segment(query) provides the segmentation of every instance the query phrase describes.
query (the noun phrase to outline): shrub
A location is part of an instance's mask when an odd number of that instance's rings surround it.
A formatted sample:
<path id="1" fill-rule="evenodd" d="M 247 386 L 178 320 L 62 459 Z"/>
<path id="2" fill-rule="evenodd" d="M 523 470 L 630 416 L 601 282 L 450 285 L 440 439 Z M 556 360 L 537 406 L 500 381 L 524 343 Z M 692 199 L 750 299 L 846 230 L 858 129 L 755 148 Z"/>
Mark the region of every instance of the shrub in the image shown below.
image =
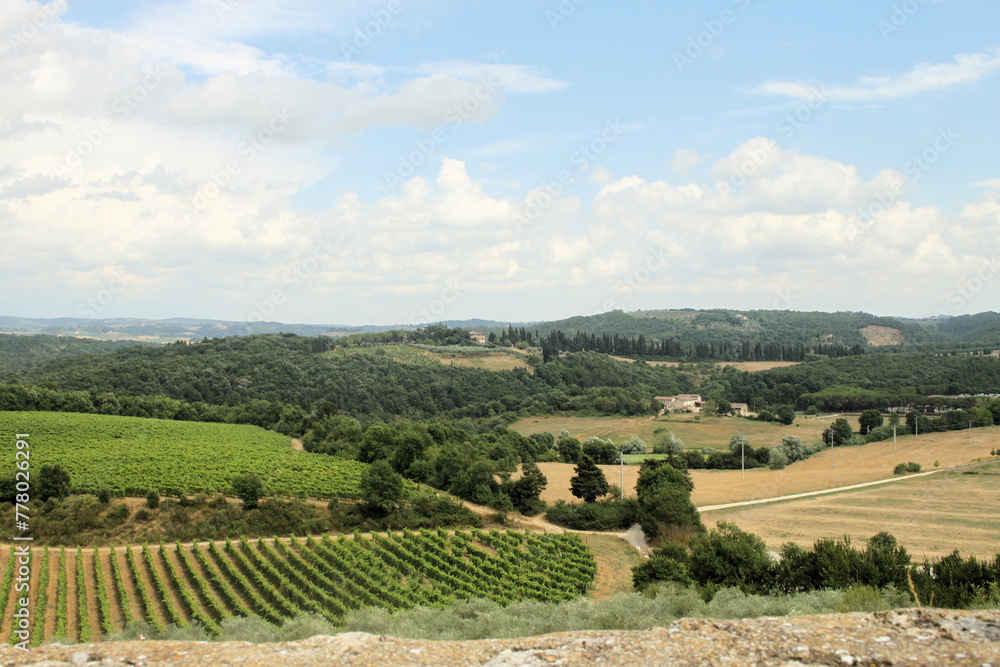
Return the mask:
<path id="1" fill-rule="evenodd" d="M 884 421 L 882 413 L 876 409 L 865 409 L 859 417 L 859 433 L 864 435 L 883 425 Z"/>
<path id="2" fill-rule="evenodd" d="M 160 498 L 159 493 L 153 490 L 150 490 L 145 497 L 146 506 L 150 509 L 155 509 L 159 507 L 160 502 Z"/>
<path id="3" fill-rule="evenodd" d="M 555 449 L 550 449 L 543 452 L 535 457 L 536 462 L 558 462 L 560 458 L 559 452 Z"/>
<path id="4" fill-rule="evenodd" d="M 774 577 L 774 568 L 764 542 L 757 536 L 740 530 L 735 524 L 720 521 L 716 528 L 705 534 L 694 535 L 689 543 L 691 549 L 690 566 L 692 576 L 698 584 L 720 587 L 737 587 L 746 592 L 768 592 Z"/>
<path id="5" fill-rule="evenodd" d="M 545 515 L 547 521 L 575 530 L 609 531 L 627 529 L 637 521 L 638 503 L 635 499 L 630 498 L 623 501 L 613 500 L 604 500 L 592 503 L 574 504 L 568 504 L 560 500 L 556 504 L 549 508 Z"/>
<path id="6" fill-rule="evenodd" d="M 129 516 L 130 512 L 128 506 L 124 504 L 116 504 L 105 513 L 107 522 L 113 525 L 119 525 L 125 522 Z"/>
<path id="7" fill-rule="evenodd" d="M 775 447 L 770 449 L 769 456 L 769 468 L 772 470 L 781 470 L 787 467 L 788 459 L 784 449 L 780 447 Z"/>
<path id="8" fill-rule="evenodd" d="M 739 455 L 741 451 L 745 451 L 750 449 L 750 441 L 746 436 L 740 433 L 735 433 L 731 438 L 728 445 L 731 453 Z"/>
<path id="9" fill-rule="evenodd" d="M 906 463 L 900 463 L 895 466 L 893 472 L 894 475 L 903 475 L 913 473 L 921 472 L 921 466 L 919 463 L 911 462 Z"/>
<path id="10" fill-rule="evenodd" d="M 585 440 L 582 445 L 582 452 L 583 456 L 588 457 L 596 464 L 601 465 L 607 465 L 614 464 L 617 460 L 617 449 L 612 440 L 593 436 Z"/>
<path id="11" fill-rule="evenodd" d="M 849 438 L 853 436 L 853 430 L 849 422 L 844 418 L 838 418 L 831 427 L 824 431 L 822 436 L 822 440 L 825 445 L 829 445 L 831 441 L 831 433 L 834 446 L 843 446 Z"/>
<path id="12" fill-rule="evenodd" d="M 782 405 L 777 410 L 775 414 L 777 421 L 786 425 L 791 425 L 795 419 L 795 413 L 794 408 L 790 405 Z"/>
<path id="13" fill-rule="evenodd" d="M 143 522 L 148 521 L 152 518 L 152 514 L 146 508 L 142 508 L 137 510 L 134 516 L 134 520 L 137 522 Z"/>
<path id="14" fill-rule="evenodd" d="M 235 496 L 242 501 L 244 509 L 248 510 L 256 508 L 260 498 L 265 495 L 265 488 L 263 483 L 257 475 L 250 474 L 236 476 L 232 482 L 232 488 Z"/>
<path id="15" fill-rule="evenodd" d="M 846 446 L 861 446 L 868 444 L 869 440 L 865 436 L 856 434 L 851 436 L 842 442 L 841 445 Z"/>
<path id="16" fill-rule="evenodd" d="M 256 616 L 248 617 L 232 617 L 223 620 L 220 625 L 221 631 L 218 637 L 219 641 L 241 641 L 258 643 L 267 642 L 274 642 L 278 640 L 279 629 Z"/>
<path id="17" fill-rule="evenodd" d="M 624 454 L 643 454 L 647 453 L 647 445 L 641 438 L 634 436 L 625 440 L 622 445 L 620 451 Z"/>
<path id="18" fill-rule="evenodd" d="M 69 496 L 72 486 L 69 474 L 59 465 L 51 465 L 43 464 L 39 469 L 37 486 L 35 485 L 35 495 L 37 499 L 43 502 L 51 498 L 63 499 Z"/>
<path id="19" fill-rule="evenodd" d="M 684 453 L 684 445 L 681 439 L 668 430 L 660 428 L 656 431 L 664 431 L 662 437 L 654 443 L 653 449 L 654 453 L 662 453 L 667 454 L 671 453 L 678 455 Z"/>
<path id="20" fill-rule="evenodd" d="M 691 450 L 683 453 L 682 461 L 687 468 L 696 469 L 701 469 L 706 467 L 706 463 L 704 455 L 698 451 Z"/>
<path id="21" fill-rule="evenodd" d="M 674 582 L 685 585 L 692 583 L 689 567 L 686 563 L 668 555 L 653 555 L 645 562 L 632 568 L 632 579 L 634 588 L 639 591 L 645 590 L 649 585 L 659 582 Z"/>
<path id="22" fill-rule="evenodd" d="M 286 620 L 279 630 L 275 641 L 284 642 L 290 642 L 303 640 L 316 636 L 332 636 L 337 634 L 338 630 L 326 619 L 318 613 L 305 613 Z"/>
<path id="23" fill-rule="evenodd" d="M 98 492 L 96 496 L 98 500 L 101 504 L 105 505 L 109 504 L 112 498 L 112 492 L 107 487 L 103 487 Z"/>
<path id="24" fill-rule="evenodd" d="M 559 456 L 564 463 L 570 463 L 574 464 L 579 463 L 582 453 L 582 449 L 580 443 L 577 439 L 570 436 L 567 434 L 564 438 L 561 434 L 557 444 L 557 449 Z"/>
<path id="25" fill-rule="evenodd" d="M 793 463 L 804 459 L 806 455 L 805 448 L 800 438 L 796 436 L 787 436 L 782 439 L 781 447 L 784 451 L 786 458 L 789 463 Z"/>

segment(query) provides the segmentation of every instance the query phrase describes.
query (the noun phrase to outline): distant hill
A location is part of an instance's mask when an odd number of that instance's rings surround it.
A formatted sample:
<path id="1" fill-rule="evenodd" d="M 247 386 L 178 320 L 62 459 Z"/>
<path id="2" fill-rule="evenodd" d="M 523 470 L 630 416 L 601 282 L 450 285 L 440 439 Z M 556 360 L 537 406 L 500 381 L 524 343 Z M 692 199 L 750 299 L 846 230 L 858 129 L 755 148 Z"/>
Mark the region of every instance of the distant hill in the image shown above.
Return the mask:
<path id="1" fill-rule="evenodd" d="M 767 342 L 789 346 L 800 345 L 809 347 L 824 344 L 859 345 L 865 347 L 891 347 L 895 349 L 1000 349 L 1000 314 L 991 312 L 968 316 L 920 320 L 879 316 L 861 312 L 841 312 L 755 311 L 678 309 L 625 312 L 620 310 L 589 316 L 580 316 L 525 326 L 528 330 L 547 336 L 550 331 L 558 330 L 568 335 L 578 332 L 599 335 L 606 334 L 634 338 L 641 335 L 648 339 L 674 338 L 687 348 L 699 344 L 713 345 Z M 509 326 L 504 324 L 499 327 L 483 327 L 484 331 L 498 333 Z"/>
<path id="2" fill-rule="evenodd" d="M 241 322 L 179 318 L 160 320 L 129 318 L 94 320 L 75 318 L 38 319 L 0 316 L 0 333 L 40 333 L 54 336 L 89 338 L 105 341 L 131 340 L 154 343 L 169 343 L 178 340 L 196 342 L 209 338 L 279 333 L 337 337 L 353 334 L 415 329 L 434 324 L 498 334 L 510 326 L 546 336 L 555 329 L 571 336 L 578 333 L 652 339 L 676 339 L 682 346 L 768 343 L 789 346 L 813 347 L 825 344 L 890 348 L 894 351 L 939 351 L 1000 349 L 1000 313 L 990 311 L 973 315 L 913 319 L 879 316 L 862 312 L 820 312 L 669 309 L 627 312 L 620 310 L 589 316 L 580 316 L 545 322 L 509 322 L 485 319 L 450 320 L 423 324 L 377 325 L 293 324 L 277 322 Z"/>
<path id="3" fill-rule="evenodd" d="M 43 319 L 0 316 L 0 333 L 32 333 L 56 336 L 90 338 L 104 341 L 131 340 L 155 343 L 167 343 L 179 340 L 197 342 L 207 338 L 214 338 L 275 333 L 292 333 L 304 336 L 328 335 L 333 336 L 384 331 L 394 328 L 413 329 L 412 325 L 398 327 L 300 324 L 290 324 L 278 322 L 241 322 L 179 318 L 156 320 L 136 318 L 87 319 L 75 318 L 59 318 Z"/>
<path id="4" fill-rule="evenodd" d="M 133 341 L 123 342 L 113 342 L 92 340 L 69 337 L 56 337 L 44 335 L 14 335 L 0 334 L 0 376 L 28 366 L 62 358 L 97 354 L 113 351 L 129 345 L 133 346 L 142 344 Z"/>
<path id="5" fill-rule="evenodd" d="M 1000 313 L 988 311 L 981 313 L 934 320 L 927 322 L 919 322 L 929 329 L 947 337 L 964 342 L 973 343 L 996 343 L 1000 338 Z"/>
<path id="6" fill-rule="evenodd" d="M 694 310 L 683 309 L 626 312 L 619 310 L 592 316 L 582 316 L 538 324 L 529 328 L 544 335 L 553 330 L 559 330 L 565 333 L 614 334 L 627 337 L 676 338 L 685 346 L 701 343 L 714 344 L 766 341 L 786 345 L 814 345 L 826 343 L 838 343 L 848 346 L 867 343 L 861 330 L 874 325 L 898 330 L 903 340 L 910 343 L 928 342 L 938 337 L 931 328 L 889 317 L 882 317 L 864 313 L 835 313 L 779 311 Z"/>

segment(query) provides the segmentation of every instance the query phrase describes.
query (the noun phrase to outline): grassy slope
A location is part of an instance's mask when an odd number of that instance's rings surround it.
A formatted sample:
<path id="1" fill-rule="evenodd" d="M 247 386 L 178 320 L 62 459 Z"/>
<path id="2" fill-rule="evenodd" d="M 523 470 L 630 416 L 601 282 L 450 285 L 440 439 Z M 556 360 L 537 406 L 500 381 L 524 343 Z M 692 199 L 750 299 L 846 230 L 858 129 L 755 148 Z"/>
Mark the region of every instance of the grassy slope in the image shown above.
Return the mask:
<path id="1" fill-rule="evenodd" d="M 105 486 L 123 496 L 128 489 L 156 488 L 163 491 L 212 492 L 228 491 L 231 479 L 238 474 L 255 473 L 265 482 L 268 492 L 277 495 L 316 497 L 356 496 L 358 483 L 364 464 L 293 450 L 288 437 L 252 426 L 169 421 L 128 417 L 63 413 L 23 412 L 0 412 L 0 433 L 30 433 L 31 468 L 36 471 L 42 464 L 60 464 L 70 473 L 74 488 L 92 493 Z M 12 463 L 3 473 L 13 472 L 15 440 L 7 437 L 2 444 L 3 458 Z"/>
<path id="2" fill-rule="evenodd" d="M 592 436 L 611 437 L 617 444 L 630 436 L 638 436 L 650 444 L 658 437 L 653 433 L 658 427 L 666 428 L 679 437 L 688 449 L 715 448 L 725 448 L 734 433 L 739 432 L 748 436 L 754 447 L 779 445 L 783 436 L 794 435 L 799 437 L 807 444 L 819 441 L 822 432 L 835 418 L 808 419 L 799 418 L 790 426 L 777 423 L 727 417 L 695 420 L 693 415 L 682 414 L 656 418 L 590 417 L 555 416 L 549 417 L 529 417 L 514 423 L 511 428 L 525 435 L 541 432 L 548 432 L 557 436 L 560 430 L 564 428 L 581 441 Z"/>

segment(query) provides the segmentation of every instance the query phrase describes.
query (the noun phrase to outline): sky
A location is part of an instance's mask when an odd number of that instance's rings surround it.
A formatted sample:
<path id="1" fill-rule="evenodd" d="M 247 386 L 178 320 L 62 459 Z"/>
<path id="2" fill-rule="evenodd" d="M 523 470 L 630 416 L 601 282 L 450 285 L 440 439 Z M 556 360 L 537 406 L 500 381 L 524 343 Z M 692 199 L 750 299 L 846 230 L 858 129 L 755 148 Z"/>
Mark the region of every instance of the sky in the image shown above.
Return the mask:
<path id="1" fill-rule="evenodd" d="M 0 314 L 28 317 L 141 317 L 384 325 L 475 318 L 515 321 L 550 320 L 617 309 L 708 308 L 853 311 L 912 317 L 996 311 L 1000 289 L 1000 32 L 1000 4 L 989 0 L 715 0 L 701 3 L 577 0 L 2 0 L 0 21 Z"/>

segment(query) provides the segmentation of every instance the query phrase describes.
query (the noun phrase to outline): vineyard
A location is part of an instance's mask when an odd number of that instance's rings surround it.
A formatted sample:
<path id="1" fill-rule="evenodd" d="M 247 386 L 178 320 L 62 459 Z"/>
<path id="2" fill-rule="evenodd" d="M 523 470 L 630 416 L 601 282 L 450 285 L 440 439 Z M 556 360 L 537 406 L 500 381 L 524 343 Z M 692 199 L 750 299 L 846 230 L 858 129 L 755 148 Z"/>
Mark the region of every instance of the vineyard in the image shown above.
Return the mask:
<path id="1" fill-rule="evenodd" d="M 33 412 L 0 412 L 0 431 L 7 433 L 29 433 L 31 437 L 31 464 L 34 471 L 44 464 L 60 464 L 70 475 L 75 492 L 92 494 L 105 487 L 119 496 L 141 496 L 151 489 L 167 495 L 229 492 L 233 477 L 253 472 L 262 478 L 269 494 L 306 498 L 356 497 L 361 474 L 366 464 L 291 449 L 289 438 L 254 426 L 176 421 L 88 414 Z M 13 440 L 7 439 L 1 448 L 7 460 L 13 460 Z"/>
<path id="2" fill-rule="evenodd" d="M 394 611 L 421 606 L 445 606 L 460 598 L 485 597 L 504 605 L 521 600 L 564 602 L 585 593 L 597 570 L 593 556 L 576 535 L 489 531 L 455 532 L 421 530 L 418 534 L 411 532 L 297 539 L 245 540 L 182 545 L 147 545 L 90 550 L 32 549 L 30 614 L 32 647 L 56 639 L 82 643 L 96 640 L 139 620 L 156 627 L 200 625 L 210 635 L 217 635 L 226 619 L 255 615 L 275 624 L 304 613 L 318 613 L 337 626 L 350 611 L 371 605 Z M 10 642 L 19 641 L 14 633 L 16 559 L 11 546 L 0 557 L 0 606 L 3 636 Z"/>

